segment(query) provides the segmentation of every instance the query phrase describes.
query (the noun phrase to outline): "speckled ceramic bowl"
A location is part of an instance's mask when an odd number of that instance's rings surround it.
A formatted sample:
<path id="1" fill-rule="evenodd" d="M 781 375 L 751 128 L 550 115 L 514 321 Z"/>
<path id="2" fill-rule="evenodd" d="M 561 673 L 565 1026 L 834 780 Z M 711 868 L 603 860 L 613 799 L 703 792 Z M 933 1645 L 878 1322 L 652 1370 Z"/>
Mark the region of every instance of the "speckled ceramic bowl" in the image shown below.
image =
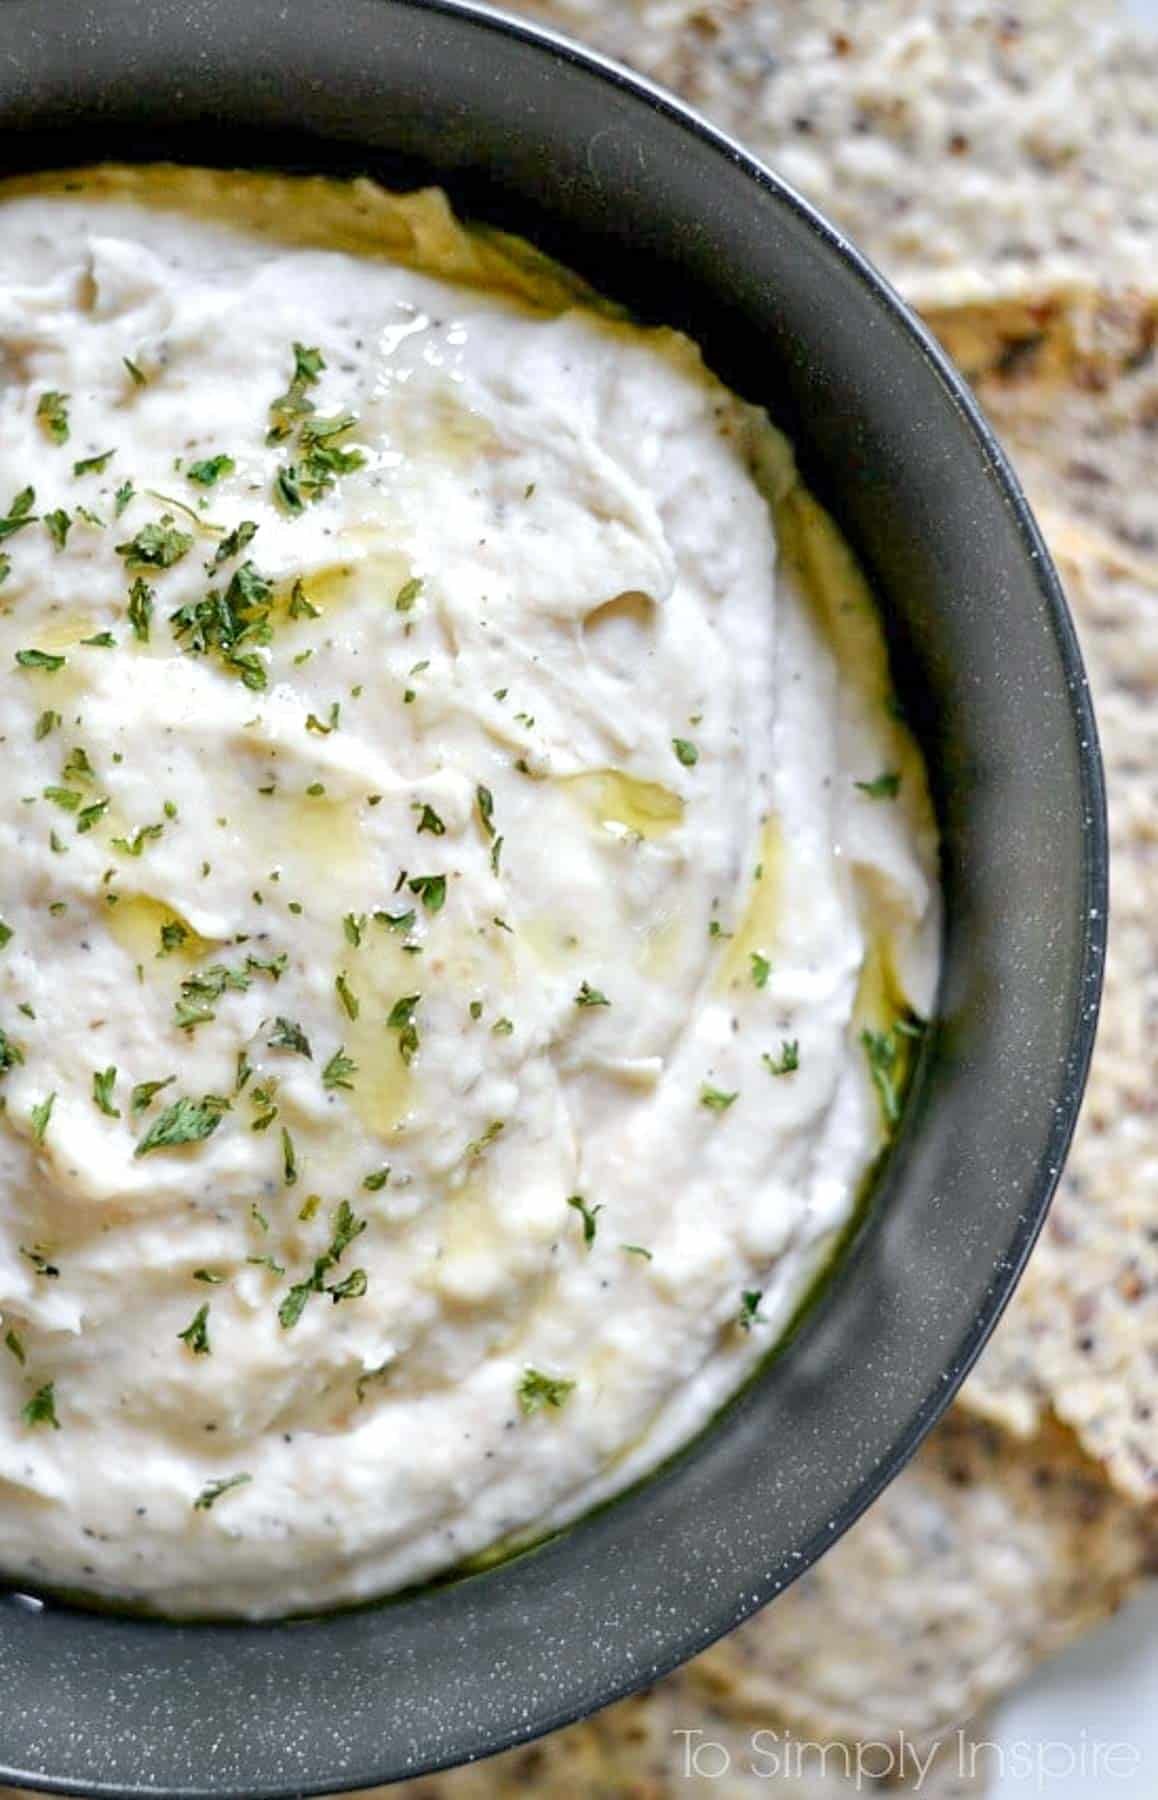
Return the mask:
<path id="1" fill-rule="evenodd" d="M 647 86 L 524 26 L 440 0 L 4 0 L 0 88 L 5 163 L 30 168 L 122 156 L 374 171 L 393 183 L 437 178 L 465 210 L 522 231 L 644 315 L 687 327 L 727 381 L 769 409 L 797 443 L 807 479 L 834 510 L 874 578 L 893 638 L 903 694 L 925 744 L 943 829 L 947 918 L 941 1021 L 929 1037 L 901 1137 L 859 1237 L 794 1341 L 698 1440 L 648 1483 L 539 1549 L 494 1570 L 351 1614 L 278 1626 L 177 1626 L 94 1614 L 10 1593 L 0 1603 L 0 1780 L 95 1795 L 275 1796 L 359 1787 L 476 1756 L 562 1724 L 671 1669 L 771 1598 L 839 1535 L 899 1468 L 954 1392 L 1004 1306 L 1041 1223 L 1073 1126 L 1092 1039 L 1104 942 L 1106 851 L 1100 766 L 1083 670 L 1059 586 L 1016 484 L 968 397 L 919 326 L 851 248 L 773 175 Z"/>

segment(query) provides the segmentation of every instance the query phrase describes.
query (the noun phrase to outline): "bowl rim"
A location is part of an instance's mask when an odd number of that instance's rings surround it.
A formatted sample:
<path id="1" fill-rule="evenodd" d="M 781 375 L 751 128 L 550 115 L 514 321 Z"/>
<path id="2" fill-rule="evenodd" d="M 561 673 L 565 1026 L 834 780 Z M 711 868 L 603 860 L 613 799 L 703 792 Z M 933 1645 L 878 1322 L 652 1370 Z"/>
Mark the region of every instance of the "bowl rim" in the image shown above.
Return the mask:
<path id="1" fill-rule="evenodd" d="M 796 219 L 849 269 L 874 302 L 904 331 L 982 451 L 988 475 L 1006 502 L 1043 604 L 1063 674 L 1078 752 L 1084 908 L 1079 960 L 1074 979 L 1075 1007 L 1046 1150 L 1028 1184 L 1024 1209 L 986 1300 L 932 1385 L 924 1405 L 894 1441 L 888 1454 L 835 1512 L 827 1528 L 801 1555 L 792 1580 L 850 1528 L 902 1469 L 949 1406 L 1011 1300 L 1046 1218 L 1075 1129 L 1095 1040 L 1106 950 L 1109 853 L 1104 772 L 1089 685 L 1064 589 L 1021 485 L 976 399 L 930 331 L 866 255 L 788 182 L 732 136 L 662 86 L 554 29 L 476 0 L 373 0 L 373 5 L 442 16 L 551 55 L 639 102 L 734 168 Z M 756 1612 L 788 1584 L 772 1574 L 750 1581 L 741 1600 L 724 1594 L 666 1633 L 663 1652 L 648 1663 L 647 1674 L 625 1673 L 568 1696 L 566 1703 L 534 1708 L 531 1724 L 491 1735 L 472 1760 L 478 1760 L 551 1733 L 671 1672 Z M 0 1767 L 0 1781 L 45 1792 L 130 1800 L 163 1792 L 174 1800 L 221 1800 L 220 1784 L 159 1788 L 95 1779 L 88 1781 Z M 343 1793 L 382 1782 L 382 1774 L 365 1765 L 310 1787 L 316 1794 Z M 249 1785 L 242 1791 L 265 1800 L 291 1800 L 303 1791 L 296 1783 L 277 1781 Z M 448 1757 L 434 1755 L 388 1780 L 415 1777 L 458 1765 Z M 147 1621 L 152 1629 L 169 1630 L 167 1621 Z M 268 1630 L 264 1623 L 242 1629 Z"/>

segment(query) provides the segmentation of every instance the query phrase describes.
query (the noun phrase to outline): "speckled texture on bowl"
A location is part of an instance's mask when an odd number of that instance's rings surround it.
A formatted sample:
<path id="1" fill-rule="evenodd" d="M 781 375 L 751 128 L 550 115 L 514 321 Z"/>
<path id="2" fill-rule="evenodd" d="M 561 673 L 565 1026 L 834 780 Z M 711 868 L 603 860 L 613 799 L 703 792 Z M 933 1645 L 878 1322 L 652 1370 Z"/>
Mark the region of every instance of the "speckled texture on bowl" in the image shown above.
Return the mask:
<path id="1" fill-rule="evenodd" d="M 439 0 L 184 0 L 4 0 L 0 100 L 8 167 L 60 164 L 120 155 L 372 170 L 388 180 L 442 179 L 464 210 L 521 229 L 642 313 L 690 328 L 725 379 L 770 409 L 798 443 L 806 477 L 835 510 L 873 575 L 893 633 L 903 694 L 926 747 L 944 832 L 947 927 L 941 1023 L 930 1036 L 903 1132 L 862 1234 L 796 1340 L 699 1440 L 649 1483 L 535 1552 L 488 1573 L 345 1616 L 270 1627 L 170 1626 L 0 1598 L 0 1780 L 80 1793 L 275 1796 L 359 1787 L 497 1749 L 593 1709 L 688 1658 L 797 1576 L 870 1501 L 946 1404 L 998 1316 L 1037 1232 L 1069 1140 L 1092 1039 L 1105 934 L 1105 824 L 1099 760 L 1083 672 L 1059 586 L 1016 486 L 970 402 L 927 338 L 878 279 L 820 219 L 739 150 L 642 86 L 531 30 Z"/>

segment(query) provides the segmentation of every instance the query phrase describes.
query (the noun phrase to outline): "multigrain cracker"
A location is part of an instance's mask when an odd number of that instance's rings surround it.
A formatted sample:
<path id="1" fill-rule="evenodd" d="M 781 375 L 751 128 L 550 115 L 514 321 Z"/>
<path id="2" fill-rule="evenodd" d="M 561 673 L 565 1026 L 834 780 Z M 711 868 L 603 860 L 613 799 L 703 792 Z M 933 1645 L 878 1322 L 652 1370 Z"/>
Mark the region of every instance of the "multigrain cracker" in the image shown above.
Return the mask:
<path id="1" fill-rule="evenodd" d="M 1143 1568 L 1152 1547 L 1137 1512 L 1108 1489 L 1100 1472 L 1060 1427 L 1048 1426 L 1031 1443 L 1017 1444 L 996 1428 L 952 1414 L 860 1523 L 773 1605 L 689 1667 L 688 1677 L 729 1714 L 749 1718 L 777 1714 L 815 1736 L 929 1742 L 1013 1686 L 1030 1668 L 1111 1612 Z"/>
<path id="2" fill-rule="evenodd" d="M 771 1714 L 756 1723 L 734 1719 L 713 1707 L 682 1671 L 657 1686 L 554 1735 L 484 1762 L 375 1791 L 374 1800 L 507 1800 L 532 1794 L 538 1800 L 764 1800 L 849 1800 L 855 1795 L 904 1795 L 918 1792 L 927 1800 L 980 1800 L 988 1790 L 989 1757 L 976 1731 L 951 1734 L 926 1750 L 880 1742 L 855 1745 L 808 1739 Z"/>
<path id="3" fill-rule="evenodd" d="M 1100 0 L 1079 8 L 1038 0 L 998 7 L 972 0 L 813 0 L 805 8 L 785 0 L 515 0 L 515 8 L 616 56 L 685 96 L 779 171 L 856 239 L 915 304 L 932 305 L 1042 292 L 1059 283 L 1087 281 L 1091 270 L 1110 288 L 1152 276 L 1158 204 L 1158 43 L 1124 26 L 1119 9 Z"/>
<path id="4" fill-rule="evenodd" d="M 976 388 L 989 417 L 1012 457 L 1035 505 L 1099 528 L 1123 551 L 1158 564 L 1158 296 L 1153 292 L 1108 293 L 1081 287 L 1018 302 L 935 310 L 927 316 L 939 338 Z M 1096 642 L 1102 622 L 1090 617 L 1086 629 Z M 1145 607 L 1136 622 L 1139 635 L 1145 625 Z"/>
<path id="5" fill-rule="evenodd" d="M 1049 1408 L 1072 1426 L 1091 1455 L 1101 1458 L 1118 1488 L 1141 1502 L 1158 1500 L 1158 960 L 1155 943 L 1158 890 L 1158 565 L 1141 562 L 1093 527 L 1073 526 L 1042 510 L 1042 520 L 1078 621 L 1096 701 L 1108 776 L 1111 846 L 1110 938 L 1103 1012 L 1086 1100 L 1065 1175 L 1043 1234 L 1012 1305 L 962 1396 L 964 1404 L 1023 1433 L 1033 1432 Z"/>

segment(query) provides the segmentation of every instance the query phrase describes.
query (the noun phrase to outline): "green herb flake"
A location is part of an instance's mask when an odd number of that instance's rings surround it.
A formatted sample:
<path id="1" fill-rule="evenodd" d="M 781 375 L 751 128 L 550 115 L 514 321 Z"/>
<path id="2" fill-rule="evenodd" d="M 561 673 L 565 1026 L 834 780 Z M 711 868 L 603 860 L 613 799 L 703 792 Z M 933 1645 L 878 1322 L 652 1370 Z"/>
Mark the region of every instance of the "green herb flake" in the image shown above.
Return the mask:
<path id="1" fill-rule="evenodd" d="M 530 1417 L 544 1408 L 561 1409 L 575 1388 L 574 1380 L 551 1377 L 536 1369 L 529 1367 L 524 1370 L 517 1389 L 519 1405 L 524 1415 Z"/>
<path id="2" fill-rule="evenodd" d="M 162 1080 L 141 1082 L 132 1088 L 130 1098 L 130 1111 L 135 1116 L 146 1110 L 158 1094 L 176 1082 L 176 1076 L 171 1076 Z"/>
<path id="3" fill-rule="evenodd" d="M 150 628 L 155 606 L 155 590 L 139 575 L 134 580 L 130 589 L 127 610 L 127 616 L 135 638 L 139 641 L 148 643 L 150 636 Z"/>
<path id="4" fill-rule="evenodd" d="M 353 1021 L 358 1018 L 360 1011 L 360 1004 L 357 998 L 350 988 L 346 974 L 342 972 L 335 978 L 335 988 L 342 1006 L 349 1019 Z"/>
<path id="5" fill-rule="evenodd" d="M 799 1067 L 799 1045 L 797 1040 L 782 1040 L 780 1056 L 776 1060 L 766 1051 L 762 1056 L 762 1062 L 770 1074 L 777 1077 L 788 1075 L 797 1071 Z"/>
<path id="6" fill-rule="evenodd" d="M 113 1095 L 117 1079 L 117 1069 L 111 1066 L 103 1071 L 94 1071 L 92 1081 L 93 1102 L 104 1115 L 116 1119 L 122 1118 L 121 1110 L 114 1105 Z"/>
<path id="7" fill-rule="evenodd" d="M 350 1078 L 358 1072 L 358 1064 L 344 1054 L 344 1047 L 339 1047 L 326 1064 L 322 1072 L 323 1087 L 328 1090 L 344 1089 L 353 1091 L 353 1083 Z"/>
<path id="8" fill-rule="evenodd" d="M 217 1130 L 228 1104 L 215 1096 L 207 1096 L 199 1101 L 185 1096 L 171 1104 L 157 1117 L 135 1149 L 136 1158 L 161 1150 L 206 1140 Z"/>
<path id="9" fill-rule="evenodd" d="M 579 1214 L 582 1220 L 583 1237 L 585 1245 L 589 1248 L 595 1243 L 597 1227 L 597 1216 L 605 1208 L 600 1204 L 592 1208 L 588 1206 L 581 1195 L 576 1194 L 568 1197 L 567 1206 Z"/>
<path id="10" fill-rule="evenodd" d="M 46 390 L 38 399 L 35 416 L 46 436 L 56 445 L 61 445 L 68 441 L 70 433 L 69 410 L 70 395 L 57 390 Z"/>
<path id="11" fill-rule="evenodd" d="M 759 989 L 766 988 L 771 972 L 771 961 L 759 952 L 750 952 L 751 973 L 753 985 Z"/>
<path id="12" fill-rule="evenodd" d="M 13 1328 L 8 1328 L 5 1333 L 4 1342 L 6 1347 L 20 1365 L 25 1365 L 27 1360 L 26 1351 L 22 1339 L 17 1331 Z"/>
<path id="13" fill-rule="evenodd" d="M 895 799 L 899 793 L 902 780 L 901 774 L 896 771 L 886 771 L 871 780 L 854 782 L 855 787 L 871 799 Z"/>
<path id="14" fill-rule="evenodd" d="M 211 1345 L 208 1324 L 210 1306 L 208 1301 L 199 1308 L 188 1326 L 177 1334 L 178 1340 L 184 1342 L 194 1356 L 210 1355 Z"/>
<path id="15" fill-rule="evenodd" d="M 727 1093 L 709 1084 L 704 1084 L 701 1089 L 700 1096 L 700 1104 L 707 1109 L 720 1113 L 729 1109 L 738 1097 L 738 1091 Z"/>
<path id="16" fill-rule="evenodd" d="M 35 726 L 34 735 L 36 741 L 42 741 L 62 724 L 62 717 L 59 712 L 52 710 L 45 710 L 40 715 Z"/>
<path id="17" fill-rule="evenodd" d="M 446 827 L 444 822 L 438 814 L 429 804 L 415 802 L 414 810 L 419 812 L 419 821 L 417 827 L 418 835 L 427 832 L 438 837 L 444 836 L 446 832 Z"/>
<path id="18" fill-rule="evenodd" d="M 403 584 L 396 595 L 394 605 L 397 612 L 405 614 L 411 611 L 423 590 L 424 582 L 421 577 L 412 577 Z"/>
<path id="19" fill-rule="evenodd" d="M 495 827 L 493 821 L 494 804 L 492 792 L 486 787 L 480 784 L 476 788 L 476 802 L 481 823 L 486 836 L 492 840 L 495 836 Z"/>
<path id="20" fill-rule="evenodd" d="M 352 947 L 357 948 L 361 946 L 368 915 L 362 914 L 347 913 L 343 919 L 343 930 L 346 940 Z"/>
<path id="21" fill-rule="evenodd" d="M 579 1007 L 588 1008 L 609 1007 L 612 1003 L 601 991 L 591 986 L 587 981 L 583 980 L 574 998 L 574 1004 Z"/>
<path id="22" fill-rule="evenodd" d="M 33 648 L 20 650 L 15 653 L 15 661 L 21 668 L 50 673 L 58 671 L 66 666 L 67 660 L 65 656 Z"/>
<path id="23" fill-rule="evenodd" d="M 273 1029 L 267 1041 L 269 1047 L 285 1049 L 312 1061 L 312 1050 L 307 1037 L 299 1024 L 279 1015 L 275 1020 Z"/>
<path id="24" fill-rule="evenodd" d="M 445 875 L 424 875 L 411 878 L 408 882 L 409 890 L 419 897 L 425 909 L 433 914 L 439 913 L 444 905 L 447 891 L 447 881 Z"/>
<path id="25" fill-rule="evenodd" d="M 295 1148 L 289 1131 L 283 1127 L 281 1131 L 281 1140 L 283 1164 L 283 1178 L 286 1186 L 295 1186 L 298 1179 L 298 1168 Z"/>
<path id="26" fill-rule="evenodd" d="M 191 482 L 204 487 L 212 487 L 224 477 L 234 472 L 236 465 L 235 460 L 227 454 L 221 453 L 188 465 L 185 470 L 186 478 Z"/>
<path id="27" fill-rule="evenodd" d="M 22 1409 L 23 1422 L 30 1427 L 48 1426 L 57 1430 L 61 1429 L 55 1406 L 55 1383 L 50 1381 L 38 1389 Z"/>
<path id="28" fill-rule="evenodd" d="M 165 513 L 160 520 L 148 523 L 130 540 L 114 547 L 129 567 L 148 567 L 168 569 L 181 560 L 193 546 L 193 535 L 175 528 L 171 514 Z"/>
<path id="29" fill-rule="evenodd" d="M 693 767 L 699 762 L 699 749 L 690 741 L 676 736 L 672 741 L 672 746 L 676 756 L 681 765 L 687 768 Z"/>
<path id="30" fill-rule="evenodd" d="M 377 1192 L 385 1188 L 390 1178 L 390 1166 L 385 1166 L 380 1169 L 372 1172 L 364 1178 L 361 1185 L 366 1191 Z"/>
<path id="31" fill-rule="evenodd" d="M 73 462 L 73 477 L 81 478 L 90 474 L 96 474 L 103 473 L 116 453 L 115 447 L 105 452 Z"/>
<path id="32" fill-rule="evenodd" d="M 224 1276 L 217 1272 L 204 1268 L 193 1271 L 192 1279 L 205 1284 L 220 1285 L 224 1283 Z"/>
<path id="33" fill-rule="evenodd" d="M 32 510 L 35 504 L 35 490 L 29 486 L 21 490 L 12 500 L 7 514 L 0 518 L 0 541 L 5 539 L 35 522 L 37 516 Z"/>
<path id="34" fill-rule="evenodd" d="M 31 1109 L 29 1118 L 36 1141 L 43 1145 L 54 1108 L 57 1096 L 55 1091 Z"/>
<path id="35" fill-rule="evenodd" d="M 736 1322 L 743 1331 L 751 1331 L 756 1324 L 764 1322 L 759 1312 L 759 1308 L 763 1295 L 762 1291 L 752 1290 L 742 1292 L 740 1309 Z"/>

